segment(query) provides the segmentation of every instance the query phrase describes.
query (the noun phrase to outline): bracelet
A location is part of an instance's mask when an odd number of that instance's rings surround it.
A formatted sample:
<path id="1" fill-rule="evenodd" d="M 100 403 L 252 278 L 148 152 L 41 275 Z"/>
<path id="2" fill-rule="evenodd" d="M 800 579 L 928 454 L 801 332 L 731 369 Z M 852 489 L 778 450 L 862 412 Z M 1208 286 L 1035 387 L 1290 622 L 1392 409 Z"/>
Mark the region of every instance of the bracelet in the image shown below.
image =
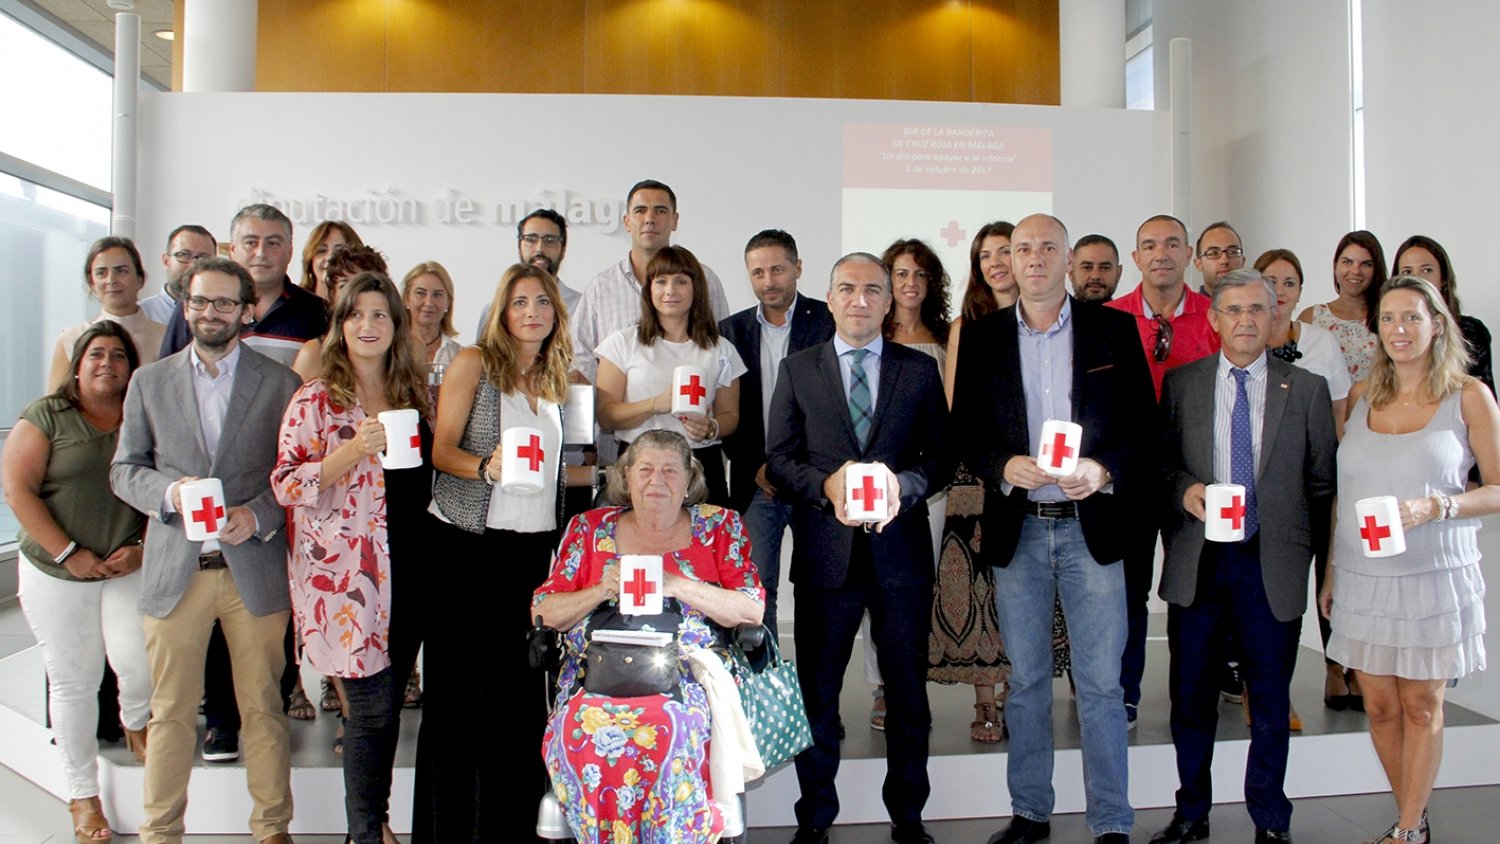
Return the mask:
<path id="1" fill-rule="evenodd" d="M 710 417 L 709 420 L 712 423 L 713 427 L 711 435 L 706 439 L 710 440 L 719 439 L 721 429 L 716 417 Z"/>
<path id="2" fill-rule="evenodd" d="M 54 564 L 59 565 L 63 565 L 66 559 L 73 555 L 78 549 L 78 545 L 76 541 L 71 541 L 53 560 Z"/>
<path id="3" fill-rule="evenodd" d="M 1444 519 L 1454 519 L 1458 517 L 1458 503 L 1455 496 L 1441 495 L 1444 507 Z"/>
<path id="4" fill-rule="evenodd" d="M 478 478 L 483 481 L 486 485 L 493 487 L 494 481 L 487 475 L 487 468 L 492 459 L 492 455 L 485 455 L 480 461 L 477 470 Z"/>

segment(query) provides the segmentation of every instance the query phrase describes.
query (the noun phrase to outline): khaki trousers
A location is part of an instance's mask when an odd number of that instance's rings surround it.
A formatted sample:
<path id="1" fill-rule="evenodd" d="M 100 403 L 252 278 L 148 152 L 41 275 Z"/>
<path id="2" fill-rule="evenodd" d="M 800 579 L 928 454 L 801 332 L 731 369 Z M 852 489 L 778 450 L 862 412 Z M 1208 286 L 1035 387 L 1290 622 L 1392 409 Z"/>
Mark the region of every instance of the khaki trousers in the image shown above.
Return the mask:
<path id="1" fill-rule="evenodd" d="M 203 695 L 205 655 L 213 621 L 218 618 L 229 647 L 238 706 L 242 718 L 241 740 L 246 766 L 247 787 L 254 804 L 249 821 L 250 832 L 258 842 L 287 831 L 293 812 L 290 784 L 289 734 L 278 685 L 285 665 L 283 642 L 290 611 L 254 616 L 244 606 L 228 568 L 195 572 L 179 604 L 164 618 L 145 617 L 146 644 L 155 689 L 152 695 L 144 789 L 144 820 L 140 829 L 142 844 L 180 844 L 183 836 L 188 783 L 197 747 L 197 711 Z"/>

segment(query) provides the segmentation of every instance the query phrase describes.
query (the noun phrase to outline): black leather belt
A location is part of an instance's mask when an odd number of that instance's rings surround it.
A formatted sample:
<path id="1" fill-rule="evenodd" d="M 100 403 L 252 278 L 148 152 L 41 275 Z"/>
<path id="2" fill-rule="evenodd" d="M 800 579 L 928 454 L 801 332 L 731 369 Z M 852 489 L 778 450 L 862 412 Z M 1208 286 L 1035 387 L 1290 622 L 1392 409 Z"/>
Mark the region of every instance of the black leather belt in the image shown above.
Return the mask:
<path id="1" fill-rule="evenodd" d="M 198 562 L 198 567 L 200 571 L 205 570 L 222 569 L 227 568 L 227 562 L 221 551 L 215 551 L 199 555 Z"/>
<path id="2" fill-rule="evenodd" d="M 1077 518 L 1076 502 L 1068 502 L 1028 502 L 1026 506 L 1026 514 L 1048 519 L 1054 519 Z"/>

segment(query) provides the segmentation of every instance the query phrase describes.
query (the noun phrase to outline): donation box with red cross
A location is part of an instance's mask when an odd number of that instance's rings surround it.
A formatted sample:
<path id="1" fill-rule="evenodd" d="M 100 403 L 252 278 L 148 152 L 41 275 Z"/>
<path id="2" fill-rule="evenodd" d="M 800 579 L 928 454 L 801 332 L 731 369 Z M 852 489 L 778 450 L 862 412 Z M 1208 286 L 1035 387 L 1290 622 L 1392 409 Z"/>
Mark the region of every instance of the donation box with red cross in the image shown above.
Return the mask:
<path id="1" fill-rule="evenodd" d="M 622 615 L 654 615 L 663 612 L 663 558 L 658 555 L 621 555 L 619 559 L 620 569 L 620 588 L 619 605 Z"/>

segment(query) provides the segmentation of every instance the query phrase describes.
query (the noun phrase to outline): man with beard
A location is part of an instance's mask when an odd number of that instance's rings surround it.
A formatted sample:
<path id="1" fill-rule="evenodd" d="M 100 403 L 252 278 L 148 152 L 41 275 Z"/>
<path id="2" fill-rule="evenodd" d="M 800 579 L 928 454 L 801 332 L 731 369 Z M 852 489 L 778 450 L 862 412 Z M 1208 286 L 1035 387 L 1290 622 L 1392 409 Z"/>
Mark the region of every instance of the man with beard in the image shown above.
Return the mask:
<path id="1" fill-rule="evenodd" d="M 190 224 L 177 227 L 169 235 L 166 251 L 160 256 L 168 278 L 161 292 L 139 301 L 139 306 L 149 319 L 165 326 L 170 322 L 173 312 L 181 308 L 180 303 L 184 296 L 187 271 L 198 259 L 216 256 L 217 244 L 212 234 L 204 227 Z"/>
<path id="2" fill-rule="evenodd" d="M 1072 263 L 1069 268 L 1069 277 L 1075 299 L 1081 303 L 1095 304 L 1111 301 L 1120 282 L 1123 270 L 1116 245 L 1110 238 L 1100 234 L 1089 234 L 1080 238 L 1074 246 Z"/>
<path id="3" fill-rule="evenodd" d="M 574 313 L 582 294 L 563 283 L 559 275 L 560 266 L 565 256 L 567 244 L 567 225 L 564 217 L 553 209 L 536 209 L 523 217 L 517 227 L 518 263 L 532 265 L 545 270 L 557 280 L 564 300 L 563 304 L 570 316 Z M 491 312 L 491 302 L 486 300 L 476 327 L 476 338 L 482 336 Z"/>
<path id="4" fill-rule="evenodd" d="M 1241 240 L 1236 230 L 1226 221 L 1219 221 L 1209 225 L 1200 235 L 1196 244 L 1196 255 L 1193 260 L 1194 266 L 1200 271 L 1203 283 L 1198 292 L 1211 297 L 1218 281 L 1229 272 L 1242 268 L 1245 264 L 1245 256 Z"/>
<path id="5" fill-rule="evenodd" d="M 316 295 L 291 282 L 287 273 L 293 252 L 291 220 L 279 210 L 268 204 L 253 204 L 240 209 L 231 221 L 229 257 L 249 271 L 255 286 L 256 304 L 246 310 L 250 317 L 240 337 L 243 342 L 289 368 L 306 341 L 323 336 L 327 328 L 327 305 Z M 164 358 L 186 347 L 191 339 L 186 316 L 176 312 L 168 323 L 160 355 Z"/>
<path id="6" fill-rule="evenodd" d="M 142 604 L 147 648 L 155 687 L 151 703 L 141 840 L 149 844 L 181 841 L 196 734 L 197 707 L 203 695 L 205 654 L 214 622 L 218 620 L 232 654 L 236 691 L 245 738 L 247 788 L 254 804 L 249 827 L 256 841 L 289 844 L 287 829 L 292 817 L 288 733 L 279 687 L 286 659 L 283 644 L 290 613 L 286 568 L 285 515 L 269 488 L 282 412 L 301 381 L 292 371 L 240 342 L 241 328 L 250 321 L 257 294 L 250 270 L 215 256 L 197 262 L 190 271 L 184 310 L 193 342 L 186 350 L 138 370 L 128 393 L 111 474 L 114 494 L 156 522 L 146 535 Z M 181 498 L 181 485 L 201 477 L 218 479 L 223 485 L 223 508 Z M 188 541 L 184 526 L 190 519 L 220 528 L 218 540 Z"/>

